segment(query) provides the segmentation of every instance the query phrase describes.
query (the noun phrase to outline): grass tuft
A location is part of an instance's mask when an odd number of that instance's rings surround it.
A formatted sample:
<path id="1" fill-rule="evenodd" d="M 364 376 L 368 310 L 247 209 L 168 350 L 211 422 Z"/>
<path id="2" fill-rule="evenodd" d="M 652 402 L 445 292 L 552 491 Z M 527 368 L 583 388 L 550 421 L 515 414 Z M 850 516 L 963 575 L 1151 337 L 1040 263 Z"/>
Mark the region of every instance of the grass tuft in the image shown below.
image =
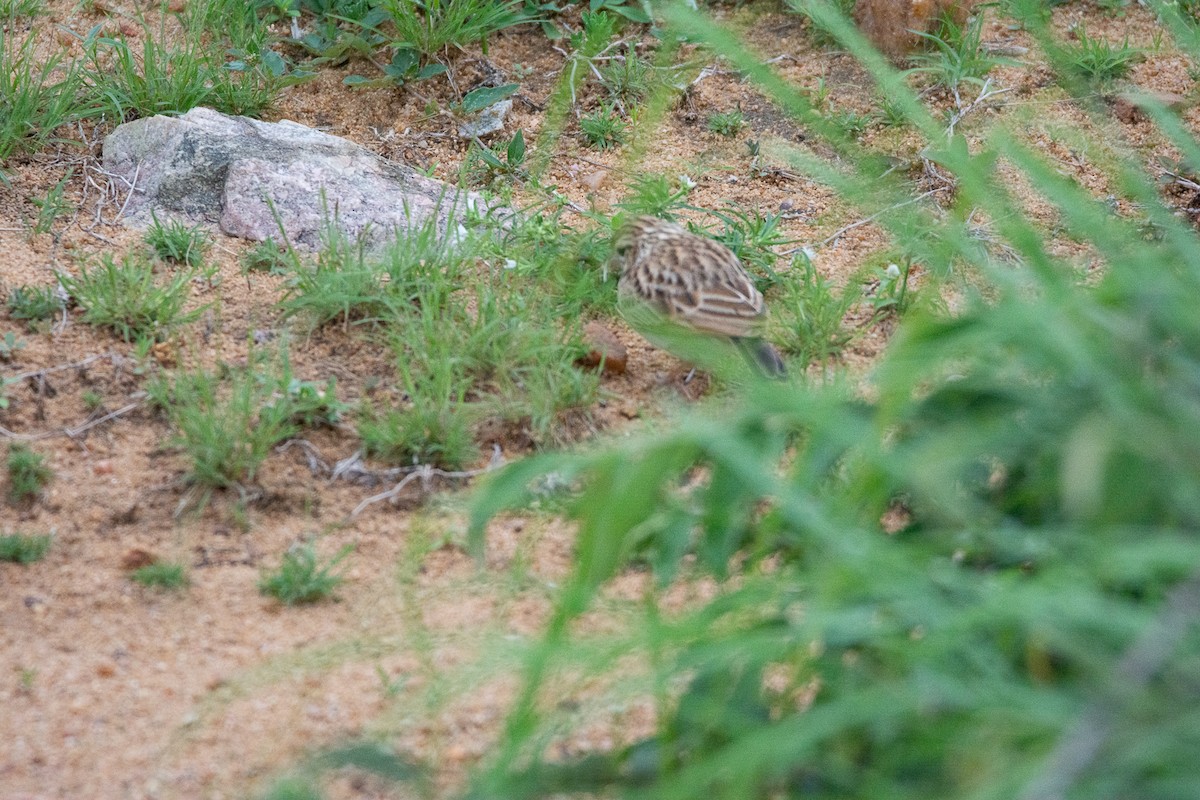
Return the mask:
<path id="1" fill-rule="evenodd" d="M 275 598 L 286 606 L 313 603 L 327 598 L 345 579 L 332 571 L 353 549 L 353 545 L 345 545 L 327 564 L 319 565 L 314 547 L 310 544 L 292 546 L 285 554 L 278 569 L 263 576 L 258 584 L 261 593 Z"/>
<path id="2" fill-rule="evenodd" d="M 127 255 L 119 265 L 107 252 L 96 266 L 82 268 L 78 277 L 56 272 L 59 283 L 71 298 L 84 309 L 84 320 L 90 324 L 109 328 L 127 342 L 142 339 L 165 340 L 173 330 L 196 319 L 202 310 L 183 311 L 190 289 L 191 275 L 181 272 L 163 284 L 156 279 L 152 265 L 137 255 Z"/>
<path id="3" fill-rule="evenodd" d="M 49 550 L 53 538 L 49 535 L 30 535 L 17 533 L 17 534 L 0 535 L 0 561 L 11 562 L 21 564 L 28 564 L 41 560 Z"/>
<path id="4" fill-rule="evenodd" d="M 152 212 L 152 222 L 145 234 L 145 241 L 161 260 L 193 268 L 201 266 L 211 245 L 211 238 L 199 224 L 190 227 L 178 220 L 169 220 L 164 224 Z"/>
<path id="5" fill-rule="evenodd" d="M 6 460 L 7 480 L 7 496 L 10 503 L 16 504 L 32 500 L 38 496 L 53 477 L 53 472 L 45 463 L 45 457 L 22 444 L 14 443 L 9 446 Z"/>
<path id="6" fill-rule="evenodd" d="M 189 582 L 185 566 L 177 563 L 161 562 L 156 562 L 139 568 L 130 573 L 130 579 L 143 586 L 168 590 L 179 590 L 186 587 Z"/>

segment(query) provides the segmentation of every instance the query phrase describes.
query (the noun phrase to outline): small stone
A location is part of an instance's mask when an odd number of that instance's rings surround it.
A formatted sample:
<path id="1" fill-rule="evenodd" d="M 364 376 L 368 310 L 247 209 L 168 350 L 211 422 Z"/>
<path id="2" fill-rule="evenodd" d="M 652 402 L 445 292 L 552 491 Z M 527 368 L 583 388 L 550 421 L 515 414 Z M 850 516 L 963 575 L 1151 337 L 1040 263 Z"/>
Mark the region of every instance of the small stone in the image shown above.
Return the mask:
<path id="1" fill-rule="evenodd" d="M 465 139 L 472 139 L 498 132 L 504 129 L 504 121 L 512 107 L 512 101 L 506 99 L 485 108 L 478 113 L 475 118 L 461 123 L 458 128 L 459 137 Z"/>
<path id="2" fill-rule="evenodd" d="M 113 462 L 109 459 L 101 459 L 96 462 L 93 467 L 93 473 L 96 475 L 108 475 L 113 473 L 114 469 Z"/>
<path id="3" fill-rule="evenodd" d="M 579 183 L 589 191 L 593 192 L 599 189 L 606 181 L 609 175 L 608 170 L 600 169 L 583 175 L 579 179 Z"/>
<path id="4" fill-rule="evenodd" d="M 175 348 L 168 342 L 158 342 L 151 347 L 151 354 L 156 361 L 161 365 L 165 367 L 174 367 L 177 363 L 177 354 Z"/>
<path id="5" fill-rule="evenodd" d="M 141 548 L 132 548 L 124 554 L 121 560 L 121 568 L 126 571 L 134 571 L 156 563 L 158 559 L 153 553 Z"/>
<path id="6" fill-rule="evenodd" d="M 627 351 L 613 332 L 600 323 L 594 321 L 586 324 L 583 333 L 583 340 L 589 351 L 575 363 L 585 368 L 592 369 L 602 366 L 603 374 L 614 375 L 625 373 L 627 365 Z"/>

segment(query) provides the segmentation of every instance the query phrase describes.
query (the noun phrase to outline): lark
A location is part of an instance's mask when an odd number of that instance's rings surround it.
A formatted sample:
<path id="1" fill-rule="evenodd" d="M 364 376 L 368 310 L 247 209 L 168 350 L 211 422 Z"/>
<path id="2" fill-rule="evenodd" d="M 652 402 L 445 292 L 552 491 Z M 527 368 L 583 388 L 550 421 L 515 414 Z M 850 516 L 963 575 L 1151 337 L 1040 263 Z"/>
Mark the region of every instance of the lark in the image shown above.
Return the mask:
<path id="1" fill-rule="evenodd" d="M 764 299 L 734 253 L 722 244 L 690 232 L 678 224 L 643 215 L 626 224 L 618 233 L 615 242 L 614 265 L 620 268 L 618 287 L 619 306 L 625 319 L 651 343 L 691 360 L 718 355 L 711 344 L 718 340 L 731 340 L 748 360 L 770 377 L 782 377 L 787 372 L 779 352 L 760 337 L 768 315 Z"/>

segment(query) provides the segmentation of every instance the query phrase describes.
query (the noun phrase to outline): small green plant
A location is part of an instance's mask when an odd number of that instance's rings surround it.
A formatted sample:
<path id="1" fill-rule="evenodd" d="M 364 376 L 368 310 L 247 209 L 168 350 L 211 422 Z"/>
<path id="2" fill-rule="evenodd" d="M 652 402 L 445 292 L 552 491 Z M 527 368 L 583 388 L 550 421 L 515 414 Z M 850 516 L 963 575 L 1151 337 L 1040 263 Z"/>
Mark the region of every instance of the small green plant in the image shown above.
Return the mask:
<path id="1" fill-rule="evenodd" d="M 490 184 L 502 178 L 513 180 L 519 179 L 525 176 L 526 145 L 523 132 L 518 130 L 502 149 L 497 150 L 474 141 L 465 161 L 465 171 L 476 183 Z"/>
<path id="2" fill-rule="evenodd" d="M 675 218 L 672 212 L 685 207 L 687 198 L 695 184 L 684 176 L 674 179 L 662 174 L 646 173 L 637 176 L 629 190 L 629 195 L 616 205 L 632 216 L 646 214 L 671 220 Z"/>
<path id="3" fill-rule="evenodd" d="M 877 314 L 886 313 L 901 313 L 906 310 L 910 302 L 908 289 L 911 261 L 906 259 L 903 266 L 893 263 L 884 268 L 877 268 L 873 277 L 878 283 L 876 290 L 869 298 L 871 306 Z"/>
<path id="4" fill-rule="evenodd" d="M 31 201 L 40 210 L 34 224 L 33 229 L 35 234 L 41 234 L 50 232 L 55 222 L 60 215 L 71 210 L 72 206 L 63 196 L 67 184 L 73 174 L 73 168 L 48 192 L 46 197 L 42 199 L 32 199 Z"/>
<path id="5" fill-rule="evenodd" d="M 825 117 L 833 128 L 840 131 L 845 136 L 852 139 L 856 138 L 866 131 L 875 118 L 873 114 L 867 113 L 858 113 L 851 109 L 831 109 L 825 113 Z"/>
<path id="6" fill-rule="evenodd" d="M 322 232 L 322 246 L 313 265 L 298 265 L 280 304 L 286 316 L 303 315 L 315 327 L 338 319 L 344 324 L 379 324 L 411 309 L 421 287 L 436 287 L 439 292 L 451 292 L 451 283 L 460 273 L 463 266 L 476 255 L 477 245 L 473 239 L 457 242 L 439 232 L 436 214 L 396 232 L 396 236 L 380 254 L 369 253 L 365 236 L 352 240 L 341 232 L 331 218 Z"/>
<path id="7" fill-rule="evenodd" d="M 985 77 L 995 66 L 1006 62 L 1002 59 L 989 55 L 982 47 L 982 30 L 984 15 L 980 12 L 964 25 L 960 26 L 948 17 L 943 17 L 939 30 L 931 33 L 917 32 L 933 48 L 928 52 L 914 54 L 913 59 L 920 65 L 910 72 L 929 75 L 935 83 L 956 93 L 962 84 L 982 85 Z"/>
<path id="8" fill-rule="evenodd" d="M 798 252 L 787 280 L 781 282 L 782 292 L 772 301 L 773 339 L 788 353 L 799 357 L 802 363 L 823 362 L 838 355 L 851 339 L 851 332 L 846 329 L 843 322 L 845 315 L 858 299 L 856 292 L 846 289 L 838 293 L 827 279 L 821 277 L 808 257 Z"/>
<path id="9" fill-rule="evenodd" d="M 412 384 L 409 392 L 413 399 L 411 407 L 401 410 L 390 410 L 381 416 L 371 413 L 365 414 L 359 422 L 358 433 L 367 452 L 392 463 L 410 464 L 419 463 L 446 469 L 460 469 L 478 457 L 479 451 L 474 439 L 473 426 L 480 414 L 465 403 L 466 382 L 450 380 L 455 386 L 444 386 L 438 391 L 436 378 L 428 378 Z"/>
<path id="10" fill-rule="evenodd" d="M 104 404 L 104 398 L 102 394 L 94 390 L 88 389 L 81 394 L 81 399 L 85 408 L 89 412 L 94 412 L 102 408 Z"/>
<path id="11" fill-rule="evenodd" d="M 53 477 L 53 472 L 45 463 L 45 457 L 23 444 L 15 443 L 9 446 L 6 463 L 8 480 L 7 495 L 9 501 L 14 504 L 24 502 L 37 497 Z"/>
<path id="12" fill-rule="evenodd" d="M 162 114 L 180 114 L 198 106 L 206 106 L 229 114 L 256 115 L 270 104 L 279 84 L 266 63 L 251 67 L 243 61 L 225 61 L 223 50 L 211 47 L 199 34 L 190 34 L 168 45 L 166 34 L 145 29 L 140 53 L 136 53 L 124 36 L 112 37 L 87 36 L 84 41 L 86 65 L 84 71 L 91 107 L 115 121 Z"/>
<path id="13" fill-rule="evenodd" d="M 610 11 L 638 24 L 649 24 L 653 21 L 648 11 L 648 3 L 644 0 L 589 0 L 589 6 L 592 12 L 605 11 Z"/>
<path id="14" fill-rule="evenodd" d="M 487 38 L 504 29 L 530 21 L 520 13 L 523 0 L 391 0 L 382 0 L 380 7 L 390 18 L 396 33 L 396 44 L 413 48 L 422 60 L 426 62 L 440 55 L 450 47 L 462 49 L 469 45 L 480 43 L 486 55 Z"/>
<path id="15" fill-rule="evenodd" d="M 49 550 L 52 540 L 51 535 L 29 535 L 17 533 L 17 534 L 0 535 L 0 561 L 28 564 L 41 560 Z"/>
<path id="16" fill-rule="evenodd" d="M 24 341 L 16 338 L 16 335 L 9 330 L 0 341 L 0 361 L 11 361 L 19 350 L 24 349 L 26 345 Z"/>
<path id="17" fill-rule="evenodd" d="M 373 79 L 355 74 L 342 79 L 345 85 L 365 89 L 389 86 L 403 86 L 409 83 L 426 80 L 444 74 L 447 70 L 444 64 L 437 63 L 422 65 L 419 52 L 410 46 L 399 46 L 395 50 L 392 58 L 389 63 L 381 67 L 384 74 L 382 78 Z"/>
<path id="18" fill-rule="evenodd" d="M 295 264 L 295 254 L 291 249 L 285 246 L 281 247 L 274 239 L 266 239 L 244 253 L 240 261 L 243 274 L 256 271 L 264 271 L 270 274 L 286 274 L 291 266 Z"/>
<path id="19" fill-rule="evenodd" d="M 884 126 L 896 128 L 903 127 L 909 124 L 909 119 L 902 105 L 890 97 L 884 96 L 879 101 L 877 106 L 878 110 L 878 119 Z"/>
<path id="20" fill-rule="evenodd" d="M 1082 80 L 1092 85 L 1104 87 L 1125 76 L 1133 64 L 1142 58 L 1142 54 L 1138 49 L 1130 46 L 1127 37 L 1118 48 L 1104 39 L 1088 37 L 1085 25 L 1081 24 L 1075 31 L 1077 41 L 1072 44 L 1064 45 L 1061 50 L 1061 61 L 1063 69 L 1072 77 Z"/>
<path id="21" fill-rule="evenodd" d="M 454 108 L 455 113 L 460 116 L 475 114 L 512 96 L 519 88 L 519 84 L 510 83 L 497 86 L 482 86 L 468 92 Z"/>
<path id="22" fill-rule="evenodd" d="M 139 339 L 163 340 L 177 327 L 193 320 L 201 313 L 200 309 L 185 313 L 184 308 L 190 289 L 190 273 L 181 272 L 162 285 L 156 280 L 152 265 L 137 255 L 127 255 L 118 266 L 110 254 L 104 254 L 98 266 L 82 269 L 78 277 L 56 272 L 59 282 L 70 297 L 84 309 L 84 320 L 90 324 L 110 328 L 127 342 Z"/>
<path id="23" fill-rule="evenodd" d="M 36 37 L 33 33 L 17 35 L 14 26 L 0 35 L 0 96 L 3 100 L 3 110 L 0 114 L 0 165 L 16 152 L 31 152 L 56 141 L 55 132 L 63 125 L 85 118 L 93 113 L 81 106 L 77 97 L 83 85 L 82 74 L 73 61 L 64 61 L 64 53 L 60 52 L 44 58 L 35 51 Z M 0 183 L 5 182 L 0 171 Z"/>
<path id="24" fill-rule="evenodd" d="M 779 228 L 781 218 L 779 214 L 761 214 L 755 211 L 742 211 L 736 208 L 730 208 L 722 212 L 712 212 L 723 221 L 725 227 L 715 238 L 733 251 L 752 274 L 760 291 L 765 292 L 781 280 L 774 269 L 778 256 L 774 249 L 790 243 Z"/>
<path id="25" fill-rule="evenodd" d="M 165 410 L 178 431 L 173 441 L 182 448 L 190 463 L 186 481 L 208 494 L 217 489 L 236 488 L 254 480 L 261 465 L 275 445 L 292 435 L 296 429 L 291 421 L 294 411 L 287 398 L 276 396 L 275 381 L 263 379 L 276 368 L 262 354 L 252 354 L 251 364 L 244 369 L 230 370 L 226 376 L 202 371 L 161 378 L 147 387 L 152 401 Z"/>
<path id="26" fill-rule="evenodd" d="M 290 424 L 306 428 L 313 428 L 321 426 L 333 426 L 341 421 L 349 406 L 338 401 L 336 395 L 336 378 L 331 378 L 324 384 L 313 381 L 303 381 L 290 375 L 290 367 L 285 362 L 284 373 L 279 382 L 282 387 L 270 407 L 273 413 L 284 414 Z M 282 406 L 277 412 L 275 408 L 277 404 Z"/>
<path id="27" fill-rule="evenodd" d="M 45 5 L 44 0 L 0 0 L 0 19 L 31 18 L 42 13 Z"/>
<path id="28" fill-rule="evenodd" d="M 139 568 L 130 573 L 129 577 L 133 581 L 143 586 L 169 590 L 177 590 L 186 587 L 189 582 L 185 566 L 178 563 L 155 561 L 155 562 Z"/>
<path id="29" fill-rule="evenodd" d="M 746 124 L 743 113 L 739 108 L 726 112 L 714 113 L 708 117 L 707 124 L 708 130 L 726 137 L 736 136 Z"/>
<path id="30" fill-rule="evenodd" d="M 7 304 L 10 315 L 15 319 L 24 320 L 31 324 L 52 319 L 60 313 L 63 307 L 63 301 L 56 287 L 48 286 L 18 286 L 11 291 L 7 299 Z"/>
<path id="31" fill-rule="evenodd" d="M 615 148 L 626 143 L 628 139 L 628 126 L 620 117 L 613 106 L 607 106 L 580 118 L 580 127 L 588 144 L 597 149 L 606 150 Z"/>
<path id="32" fill-rule="evenodd" d="M 353 545 L 345 545 L 326 565 L 319 565 L 314 547 L 310 544 L 292 546 L 285 554 L 278 569 L 263 576 L 258 585 L 262 594 L 274 597 L 285 605 L 313 603 L 326 598 L 345 580 L 342 576 L 334 574 L 333 570 L 353 549 Z"/>
<path id="33" fill-rule="evenodd" d="M 145 241 L 161 260 L 196 268 L 202 264 L 211 244 L 211 237 L 205 232 L 200 224 L 190 227 L 178 220 L 170 220 L 163 224 L 152 211 L 152 222 L 145 234 Z"/>
<path id="34" fill-rule="evenodd" d="M 625 108 L 636 104 L 646 97 L 653 87 L 654 72 L 653 67 L 640 57 L 631 47 L 624 56 L 612 56 L 598 71 L 601 84 L 607 92 L 613 103 Z"/>

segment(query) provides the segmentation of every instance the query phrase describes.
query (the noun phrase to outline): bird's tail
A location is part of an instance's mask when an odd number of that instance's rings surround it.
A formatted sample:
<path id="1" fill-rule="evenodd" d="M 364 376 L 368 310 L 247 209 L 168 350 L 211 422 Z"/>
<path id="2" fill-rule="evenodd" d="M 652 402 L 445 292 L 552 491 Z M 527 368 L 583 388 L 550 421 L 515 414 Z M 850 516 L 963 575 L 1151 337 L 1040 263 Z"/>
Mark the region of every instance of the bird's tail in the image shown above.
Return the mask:
<path id="1" fill-rule="evenodd" d="M 761 338 L 747 337 L 734 337 L 734 341 L 740 351 L 753 366 L 763 372 L 766 377 L 776 379 L 784 378 L 787 374 L 787 370 L 781 355 L 771 344 Z"/>

